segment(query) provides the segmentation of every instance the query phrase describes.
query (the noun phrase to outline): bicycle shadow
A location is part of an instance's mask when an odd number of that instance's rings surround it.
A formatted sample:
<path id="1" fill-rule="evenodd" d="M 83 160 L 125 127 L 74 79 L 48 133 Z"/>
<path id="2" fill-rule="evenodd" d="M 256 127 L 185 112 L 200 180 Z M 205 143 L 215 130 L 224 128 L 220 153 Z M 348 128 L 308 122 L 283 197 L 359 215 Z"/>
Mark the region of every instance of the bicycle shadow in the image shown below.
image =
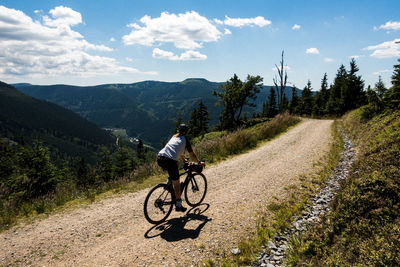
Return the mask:
<path id="1" fill-rule="evenodd" d="M 213 220 L 202 214 L 207 211 L 210 205 L 206 203 L 203 203 L 198 206 L 191 209 L 183 216 L 178 218 L 174 218 L 167 221 L 161 224 L 151 227 L 144 235 L 146 239 L 153 238 L 159 236 L 164 239 L 168 242 L 174 242 L 189 238 L 196 239 L 207 222 Z"/>

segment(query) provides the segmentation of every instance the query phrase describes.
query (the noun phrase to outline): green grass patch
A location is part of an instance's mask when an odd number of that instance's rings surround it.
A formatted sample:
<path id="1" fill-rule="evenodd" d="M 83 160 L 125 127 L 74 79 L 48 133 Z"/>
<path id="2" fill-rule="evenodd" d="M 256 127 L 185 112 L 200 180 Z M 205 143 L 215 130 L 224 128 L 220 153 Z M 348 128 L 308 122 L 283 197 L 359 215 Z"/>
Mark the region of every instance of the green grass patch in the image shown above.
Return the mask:
<path id="1" fill-rule="evenodd" d="M 312 228 L 298 240 L 292 244 L 291 259 L 288 266 L 301 266 L 305 265 L 316 266 L 400 266 L 400 128 L 400 111 L 391 110 L 377 115 L 370 119 L 366 119 L 365 110 L 361 108 L 343 117 L 343 126 L 357 145 L 359 153 L 349 178 L 343 183 L 342 188 L 333 202 L 332 211 L 325 219 L 322 224 Z"/>

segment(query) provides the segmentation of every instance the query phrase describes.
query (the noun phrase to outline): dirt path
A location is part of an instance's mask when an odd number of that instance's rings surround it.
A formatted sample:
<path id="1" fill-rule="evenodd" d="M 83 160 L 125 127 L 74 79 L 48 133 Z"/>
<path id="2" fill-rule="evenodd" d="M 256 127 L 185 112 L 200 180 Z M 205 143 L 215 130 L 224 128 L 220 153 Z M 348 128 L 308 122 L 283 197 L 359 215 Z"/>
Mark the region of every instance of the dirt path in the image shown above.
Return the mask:
<path id="1" fill-rule="evenodd" d="M 73 266 L 187 266 L 213 256 L 215 252 L 236 247 L 238 241 L 246 235 L 248 229 L 255 229 L 255 212 L 274 197 L 282 195 L 284 186 L 299 183 L 298 176 L 312 172 L 313 165 L 327 149 L 331 139 L 330 128 L 332 121 L 306 120 L 280 137 L 250 152 L 205 169 L 204 173 L 208 180 L 208 192 L 203 205 L 185 215 L 173 212 L 168 222 L 159 227 L 154 227 L 144 219 L 142 207 L 147 190 L 101 201 L 88 207 L 54 215 L 26 226 L 9 230 L 0 234 L 0 265 Z"/>

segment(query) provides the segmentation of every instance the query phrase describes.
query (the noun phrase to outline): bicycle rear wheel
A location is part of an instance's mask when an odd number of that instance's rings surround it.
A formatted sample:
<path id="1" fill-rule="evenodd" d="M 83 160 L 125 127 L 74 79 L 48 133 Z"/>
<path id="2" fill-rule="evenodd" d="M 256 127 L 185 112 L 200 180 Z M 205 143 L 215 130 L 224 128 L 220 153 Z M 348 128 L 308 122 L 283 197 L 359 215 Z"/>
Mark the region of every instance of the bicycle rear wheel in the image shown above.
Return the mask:
<path id="1" fill-rule="evenodd" d="M 207 188 L 207 181 L 205 176 L 201 173 L 196 173 L 190 178 L 189 178 L 187 186 L 185 188 L 185 199 L 188 204 L 192 207 L 194 207 L 200 204 L 204 199 L 206 194 Z"/>
<path id="2" fill-rule="evenodd" d="M 146 197 L 144 204 L 144 213 L 145 217 L 150 223 L 154 224 L 158 224 L 163 222 L 170 214 L 172 210 L 173 204 L 173 198 L 170 190 L 168 189 L 166 184 L 158 184 L 150 191 Z"/>

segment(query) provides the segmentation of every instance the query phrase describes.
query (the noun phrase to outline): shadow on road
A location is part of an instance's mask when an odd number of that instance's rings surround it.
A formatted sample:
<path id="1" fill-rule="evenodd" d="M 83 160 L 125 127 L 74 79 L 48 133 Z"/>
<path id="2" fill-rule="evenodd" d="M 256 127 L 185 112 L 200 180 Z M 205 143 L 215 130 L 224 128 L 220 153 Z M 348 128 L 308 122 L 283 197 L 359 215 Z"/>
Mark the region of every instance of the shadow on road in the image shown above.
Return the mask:
<path id="1" fill-rule="evenodd" d="M 189 210 L 184 216 L 177 218 L 170 219 L 163 223 L 152 227 L 144 234 L 145 238 L 153 238 L 159 236 L 169 242 L 173 242 L 178 241 L 189 238 L 194 239 L 198 237 L 200 232 L 207 222 L 213 220 L 202 214 L 209 209 L 209 204 L 204 203 L 200 205 Z"/>

